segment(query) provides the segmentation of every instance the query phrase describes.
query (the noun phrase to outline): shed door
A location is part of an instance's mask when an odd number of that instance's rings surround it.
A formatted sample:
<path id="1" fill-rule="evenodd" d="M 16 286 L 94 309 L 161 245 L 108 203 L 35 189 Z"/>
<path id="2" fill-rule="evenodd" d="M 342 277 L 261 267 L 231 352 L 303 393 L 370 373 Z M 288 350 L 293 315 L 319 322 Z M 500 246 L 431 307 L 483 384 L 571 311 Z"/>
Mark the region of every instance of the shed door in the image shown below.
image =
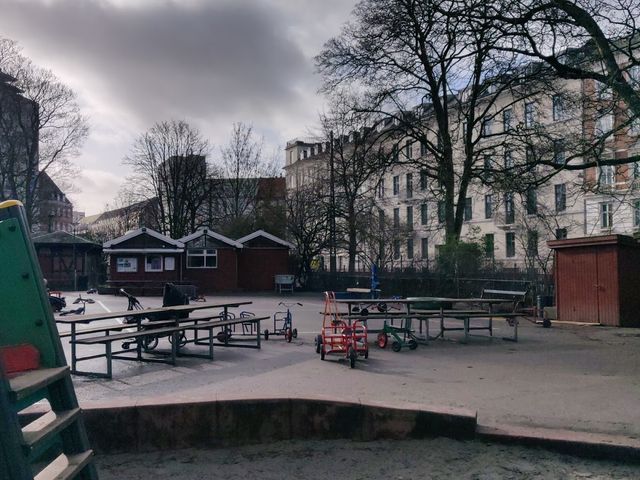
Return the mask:
<path id="1" fill-rule="evenodd" d="M 617 290 L 617 256 L 613 247 L 600 247 L 596 248 L 590 247 L 568 249 L 558 256 L 558 266 L 557 273 L 563 277 L 558 279 L 559 320 L 581 322 L 599 322 L 606 325 L 617 325 L 618 319 Z"/>
<path id="2" fill-rule="evenodd" d="M 558 279 L 558 286 L 559 318 L 564 321 L 587 322 L 598 321 L 598 303 L 596 283 L 598 268 L 595 250 L 587 247 L 569 249 L 565 252 L 561 251 L 558 260 L 557 273 L 562 277 Z"/>
<path id="3" fill-rule="evenodd" d="M 596 284 L 598 304 L 598 317 L 597 321 L 604 325 L 618 326 L 619 322 L 618 299 L 618 284 L 617 275 L 618 269 L 617 260 L 616 247 L 611 245 L 602 246 L 596 250 L 597 254 L 597 282 L 591 282 Z"/>

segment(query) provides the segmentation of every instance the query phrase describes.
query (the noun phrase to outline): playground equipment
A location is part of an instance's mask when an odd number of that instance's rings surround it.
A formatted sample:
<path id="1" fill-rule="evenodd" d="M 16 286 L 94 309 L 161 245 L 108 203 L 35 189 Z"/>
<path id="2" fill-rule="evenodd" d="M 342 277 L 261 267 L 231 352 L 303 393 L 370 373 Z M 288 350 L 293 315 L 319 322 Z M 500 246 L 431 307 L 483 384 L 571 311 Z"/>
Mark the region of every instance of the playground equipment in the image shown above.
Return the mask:
<path id="1" fill-rule="evenodd" d="M 418 339 L 411 329 L 392 326 L 385 321 L 383 328 L 378 334 L 376 342 L 379 347 L 383 349 L 386 348 L 390 335 L 394 340 L 391 345 L 394 352 L 400 352 L 403 347 L 409 348 L 411 350 L 415 350 L 418 346 Z"/>
<path id="2" fill-rule="evenodd" d="M 355 368 L 356 361 L 359 356 L 367 359 L 369 353 L 368 346 L 367 327 L 365 322 L 361 320 L 356 320 L 350 323 L 350 324 L 342 319 L 339 312 L 334 292 L 325 292 L 325 305 L 324 309 L 322 333 L 316 337 L 316 352 L 320 354 L 321 360 L 325 360 L 326 355 L 333 354 L 342 356 L 348 360 L 351 368 Z"/>
<path id="3" fill-rule="evenodd" d="M 68 368 L 31 238 L 24 210 L 20 202 L 12 200 L 0 203 L 0 251 L 11 253 L 3 256 L 2 264 L 3 272 L 0 276 L 0 299 L 3 326 L 0 338 L 0 471 L 2 480 L 49 479 L 72 479 L 93 480 L 97 477 L 87 436 Z M 43 400 L 49 403 L 50 410 L 30 422 L 20 412 Z M 37 412 L 47 403 L 42 403 Z"/>
<path id="4" fill-rule="evenodd" d="M 303 304 L 296 302 L 291 303 L 279 302 L 278 306 L 283 306 L 287 309 L 286 312 L 276 312 L 273 317 L 273 329 L 271 332 L 267 329 L 264 330 L 264 336 L 265 340 L 268 340 L 270 335 L 284 335 L 286 340 L 290 343 L 293 338 L 297 338 L 298 332 L 296 328 L 293 328 L 293 318 L 290 308 L 296 305 L 303 306 Z"/>

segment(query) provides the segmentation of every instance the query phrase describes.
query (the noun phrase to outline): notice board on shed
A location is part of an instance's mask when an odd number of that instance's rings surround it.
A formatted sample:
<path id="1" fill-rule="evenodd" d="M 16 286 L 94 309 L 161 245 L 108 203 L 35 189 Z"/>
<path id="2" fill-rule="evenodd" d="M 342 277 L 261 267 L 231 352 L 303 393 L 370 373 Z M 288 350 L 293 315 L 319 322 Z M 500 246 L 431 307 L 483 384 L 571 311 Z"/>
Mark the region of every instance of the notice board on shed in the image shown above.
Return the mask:
<path id="1" fill-rule="evenodd" d="M 610 326 L 633 327 L 640 327 L 640 245 L 633 237 L 619 235 L 599 236 L 550 241 L 547 243 L 555 252 L 554 274 L 555 280 L 556 304 L 558 319 L 563 321 L 597 323 Z"/>

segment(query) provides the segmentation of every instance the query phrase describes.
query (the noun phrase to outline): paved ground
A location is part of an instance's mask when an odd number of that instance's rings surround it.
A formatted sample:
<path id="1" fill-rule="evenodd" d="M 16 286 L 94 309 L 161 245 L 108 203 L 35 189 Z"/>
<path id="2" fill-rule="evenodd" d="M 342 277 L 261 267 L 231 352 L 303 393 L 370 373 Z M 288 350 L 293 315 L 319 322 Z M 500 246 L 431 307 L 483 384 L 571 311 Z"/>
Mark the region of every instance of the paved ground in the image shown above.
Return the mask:
<path id="1" fill-rule="evenodd" d="M 618 329 L 598 327 L 555 326 L 548 330 L 527 322 L 521 323 L 520 343 L 504 342 L 500 337 L 511 335 L 512 329 L 498 320 L 494 339 L 475 337 L 466 345 L 456 342 L 462 337 L 451 332 L 449 341 L 436 340 L 413 351 L 397 353 L 372 346 L 369 361 L 358 362 L 354 371 L 336 358 L 322 363 L 313 348 L 313 340 L 321 325 L 322 297 L 315 294 L 283 297 L 273 295 L 208 297 L 208 301 L 254 300 L 254 304 L 246 309 L 260 315 L 272 315 L 281 300 L 302 302 L 303 306 L 294 309 L 294 325 L 300 333 L 298 339 L 288 345 L 281 336 L 264 343 L 262 351 L 216 348 L 216 361 L 180 358 L 178 366 L 114 362 L 114 380 L 75 377 L 75 385 L 81 402 L 123 400 L 132 402 L 143 398 L 176 399 L 210 399 L 218 397 L 305 396 L 310 395 L 329 396 L 350 400 L 382 400 L 400 405 L 412 404 L 458 406 L 477 410 L 480 424 L 514 424 L 619 434 L 640 439 L 640 329 Z M 123 310 L 127 304 L 121 297 L 93 295 L 98 303 L 88 306 L 87 313 Z M 103 361 L 93 360 L 83 365 L 84 369 L 104 369 Z M 144 307 L 159 306 L 160 298 L 140 298 Z"/>

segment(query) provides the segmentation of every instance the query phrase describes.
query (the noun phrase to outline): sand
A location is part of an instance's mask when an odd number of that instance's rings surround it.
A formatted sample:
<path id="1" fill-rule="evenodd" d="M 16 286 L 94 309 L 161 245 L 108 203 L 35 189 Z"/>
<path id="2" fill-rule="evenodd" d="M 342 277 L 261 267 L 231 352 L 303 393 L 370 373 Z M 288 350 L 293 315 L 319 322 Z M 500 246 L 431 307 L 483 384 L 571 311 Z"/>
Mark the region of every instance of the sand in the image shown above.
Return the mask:
<path id="1" fill-rule="evenodd" d="M 478 480 L 501 479 L 640 479 L 640 466 L 572 457 L 535 448 L 528 448 L 475 441 L 459 441 L 442 438 L 428 440 L 357 442 L 343 440 L 321 441 L 296 441 L 210 450 L 195 449 L 137 454 L 125 454 L 98 456 L 96 460 L 101 480 L 143 479 L 162 480 L 167 479 L 194 480 L 215 479 L 270 480 L 335 478 L 340 480 L 375 479 L 405 480 L 412 479 L 463 479 Z"/>

